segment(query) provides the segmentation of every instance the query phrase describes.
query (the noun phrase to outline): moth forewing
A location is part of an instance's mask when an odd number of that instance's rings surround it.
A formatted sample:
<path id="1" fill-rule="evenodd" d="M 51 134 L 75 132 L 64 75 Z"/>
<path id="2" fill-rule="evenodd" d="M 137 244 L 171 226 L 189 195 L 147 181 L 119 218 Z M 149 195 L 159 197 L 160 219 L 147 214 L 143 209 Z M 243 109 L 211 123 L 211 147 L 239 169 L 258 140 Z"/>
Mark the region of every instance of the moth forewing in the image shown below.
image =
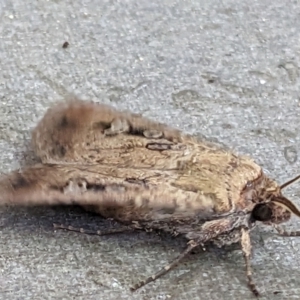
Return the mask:
<path id="1" fill-rule="evenodd" d="M 78 204 L 107 218 L 112 218 L 121 223 L 125 224 L 127 229 L 156 229 L 168 232 L 174 235 L 184 235 L 188 241 L 187 248 L 169 264 L 152 276 L 136 285 L 135 290 L 167 273 L 176 265 L 194 248 L 212 241 L 218 246 L 240 242 L 245 259 L 249 286 L 255 295 L 259 295 L 252 278 L 250 263 L 251 244 L 249 232 L 259 220 L 269 225 L 289 220 L 291 210 L 299 216 L 299 211 L 293 204 L 281 195 L 281 189 L 275 182 L 264 175 L 261 168 L 250 158 L 239 156 L 214 144 L 198 140 L 166 125 L 152 121 L 136 114 L 119 111 L 109 106 L 74 99 L 50 108 L 33 131 L 32 138 L 33 149 L 42 163 L 9 174 L 0 180 L 0 204 L 31 205 Z M 57 225 L 56 228 L 76 229 L 69 226 Z"/>
<path id="2" fill-rule="evenodd" d="M 144 139 L 139 139 L 139 136 L 147 137 L 147 144 L 151 145 L 150 141 L 159 138 L 164 140 L 165 147 L 172 146 L 172 141 L 177 141 L 181 140 L 181 132 L 166 125 L 155 122 L 133 113 L 127 112 L 121 112 L 107 105 L 73 99 L 70 99 L 66 102 L 62 102 L 55 105 L 48 110 L 45 115 L 32 132 L 32 144 L 37 156 L 41 159 L 43 163 L 55 162 L 102 163 L 110 164 L 126 162 L 126 153 L 134 152 L 138 156 L 140 150 L 145 149 Z M 119 157 L 119 161 L 115 156 L 117 153 Z M 122 160 L 122 155 L 125 156 Z"/>

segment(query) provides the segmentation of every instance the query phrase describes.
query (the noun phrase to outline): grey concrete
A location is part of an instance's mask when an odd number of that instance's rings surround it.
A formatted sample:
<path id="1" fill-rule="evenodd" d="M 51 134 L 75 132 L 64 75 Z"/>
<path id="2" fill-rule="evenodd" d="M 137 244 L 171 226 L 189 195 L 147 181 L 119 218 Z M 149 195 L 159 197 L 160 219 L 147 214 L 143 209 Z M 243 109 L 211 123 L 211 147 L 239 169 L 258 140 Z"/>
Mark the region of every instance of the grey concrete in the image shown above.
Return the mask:
<path id="1" fill-rule="evenodd" d="M 299 99 L 300 81 L 299 77 L 300 55 L 300 5 L 298 1 L 269 1 L 197 0 L 192 1 L 148 0 L 133 1 L 125 0 L 105 1 L 87 0 L 17 1 L 2 0 L 0 30 L 0 126 L 1 172 L 8 172 L 32 160 L 25 153 L 31 129 L 50 104 L 72 93 L 87 99 L 109 103 L 117 107 L 141 112 L 146 116 L 171 124 L 188 132 L 205 135 L 256 159 L 272 177 L 281 183 L 299 173 L 300 162 L 297 157 L 300 144 L 299 125 L 300 104 Z M 103 228 L 112 225 L 79 209 L 45 208 L 28 209 L 1 207 L 0 290 L 0 299 L 253 299 L 246 285 L 243 256 L 238 248 L 221 251 L 211 250 L 193 255 L 168 275 L 133 294 L 128 291 L 131 284 L 151 274 L 180 252 L 185 242 L 142 233 L 100 237 L 82 235 L 70 232 L 54 231 L 50 225 L 55 221 L 84 227 Z M 300 238 L 280 238 L 270 229 L 262 227 L 253 233 L 253 260 L 254 278 L 265 299 L 300 299 Z M 295 184 L 284 192 L 300 206 L 300 184 Z M 299 228 L 299 220 L 294 219 L 287 227 Z M 66 40 L 71 44 L 66 50 L 61 47 Z"/>

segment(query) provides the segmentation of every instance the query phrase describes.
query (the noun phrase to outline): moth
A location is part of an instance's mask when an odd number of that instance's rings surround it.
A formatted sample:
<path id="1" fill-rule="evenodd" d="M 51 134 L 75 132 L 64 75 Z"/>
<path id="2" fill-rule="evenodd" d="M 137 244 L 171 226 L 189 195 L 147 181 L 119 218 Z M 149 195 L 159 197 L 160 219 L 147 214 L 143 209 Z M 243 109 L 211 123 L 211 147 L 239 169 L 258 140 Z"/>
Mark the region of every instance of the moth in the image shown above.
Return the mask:
<path id="1" fill-rule="evenodd" d="M 291 219 L 292 213 L 299 217 L 300 210 L 282 194 L 282 190 L 300 177 L 299 176 L 280 186 L 275 181 L 264 174 L 262 168 L 254 162 L 251 158 L 237 155 L 215 144 L 201 140 L 161 123 L 155 122 L 140 115 L 127 111 L 119 111 L 107 105 L 84 101 L 79 99 L 72 99 L 51 106 L 32 132 L 32 146 L 40 162 L 5 175 L 0 180 L 0 203 L 15 205 L 79 205 L 106 218 L 111 218 L 124 225 L 124 230 L 154 230 L 163 231 L 175 236 L 181 235 L 187 239 L 187 246 L 176 258 L 152 276 L 136 284 L 131 290 L 136 290 L 166 274 L 195 248 L 212 242 L 219 247 L 239 242 L 245 259 L 247 282 L 252 292 L 258 297 L 259 293 L 253 280 L 250 261 L 251 257 L 250 231 L 259 223 L 274 227 L 281 236 L 300 236 L 300 232 L 287 233 L 278 225 Z M 55 225 L 59 228 L 76 229 L 62 225 Z"/>

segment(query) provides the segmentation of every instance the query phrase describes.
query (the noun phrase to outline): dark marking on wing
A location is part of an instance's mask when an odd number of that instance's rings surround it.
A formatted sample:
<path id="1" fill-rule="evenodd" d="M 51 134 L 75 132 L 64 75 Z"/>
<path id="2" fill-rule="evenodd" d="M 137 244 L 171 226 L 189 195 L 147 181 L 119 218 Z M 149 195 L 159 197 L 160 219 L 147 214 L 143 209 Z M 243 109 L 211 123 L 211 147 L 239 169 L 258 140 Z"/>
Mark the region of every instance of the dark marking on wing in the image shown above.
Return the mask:
<path id="1" fill-rule="evenodd" d="M 148 143 L 146 146 L 147 149 L 151 150 L 162 151 L 166 150 L 170 150 L 172 145 L 171 144 L 163 143 L 156 143 L 152 142 L 154 143 Z"/>
<path id="2" fill-rule="evenodd" d="M 31 183 L 27 180 L 20 174 L 18 174 L 16 180 L 15 178 L 15 182 L 14 180 L 11 185 L 12 185 L 13 189 L 17 190 L 18 189 L 24 188 L 29 186 Z"/>
<path id="3" fill-rule="evenodd" d="M 62 128 L 66 128 L 69 124 L 68 120 L 66 116 L 63 116 L 60 121 L 58 125 L 58 126 Z"/>
<path id="4" fill-rule="evenodd" d="M 66 147 L 62 145 L 58 142 L 56 141 L 53 146 L 51 150 L 51 154 L 54 156 L 58 156 L 58 157 L 62 158 L 66 155 L 67 151 Z"/>

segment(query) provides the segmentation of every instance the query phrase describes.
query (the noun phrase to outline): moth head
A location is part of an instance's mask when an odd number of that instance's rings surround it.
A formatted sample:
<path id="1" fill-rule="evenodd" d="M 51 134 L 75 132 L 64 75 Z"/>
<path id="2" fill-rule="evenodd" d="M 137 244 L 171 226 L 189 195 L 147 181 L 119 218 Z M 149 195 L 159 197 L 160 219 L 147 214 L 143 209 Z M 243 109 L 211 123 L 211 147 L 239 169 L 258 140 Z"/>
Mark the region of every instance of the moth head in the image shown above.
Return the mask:
<path id="1" fill-rule="evenodd" d="M 288 199 L 283 196 L 281 192 L 284 188 L 291 184 L 300 178 L 300 175 L 283 184 L 279 187 L 271 188 L 264 189 L 263 196 L 258 198 L 258 202 L 252 211 L 251 218 L 252 216 L 253 221 L 260 221 L 264 223 L 269 225 L 274 224 L 279 224 L 285 222 L 289 220 L 292 214 L 294 214 L 300 218 L 300 210 Z"/>

